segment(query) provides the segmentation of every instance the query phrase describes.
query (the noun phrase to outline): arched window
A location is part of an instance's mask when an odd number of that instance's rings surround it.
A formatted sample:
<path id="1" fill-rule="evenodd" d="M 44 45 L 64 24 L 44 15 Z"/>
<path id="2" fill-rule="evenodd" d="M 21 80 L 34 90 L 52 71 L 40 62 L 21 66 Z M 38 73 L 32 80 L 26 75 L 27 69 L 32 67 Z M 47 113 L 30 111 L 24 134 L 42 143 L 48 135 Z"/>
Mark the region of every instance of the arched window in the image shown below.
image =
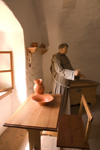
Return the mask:
<path id="1" fill-rule="evenodd" d="M 0 0 L 0 51 L 11 51 L 13 59 L 13 64 L 14 82 L 12 84 L 14 83 L 14 91 L 17 96 L 15 97 L 18 97 L 19 101 L 22 101 L 26 99 L 26 82 L 25 59 L 25 51 L 24 40 L 24 36 L 23 29 L 16 17 L 15 17 L 13 13 L 4 2 Z M 3 81 L 0 81 L 1 86 L 6 85 L 6 82 L 8 86 L 10 83 L 10 80 L 8 84 L 8 81 L 10 78 L 10 72 L 11 74 L 12 77 L 12 72 L 7 71 L 6 74 L 8 74 L 8 77 L 5 77 L 5 73 L 4 72 L 4 76 L 2 75 L 1 80 Z M 2 56 L 4 57 L 0 57 L 0 61 L 4 62 L 4 64 L 9 65 L 5 63 L 6 61 L 6 56 Z M 0 74 L 3 74 L 2 71 L 1 70 Z M 9 68 L 8 70 L 10 70 Z M 9 78 L 8 80 L 7 79 L 8 78 Z M 12 85 L 11 87 L 13 87 Z"/>

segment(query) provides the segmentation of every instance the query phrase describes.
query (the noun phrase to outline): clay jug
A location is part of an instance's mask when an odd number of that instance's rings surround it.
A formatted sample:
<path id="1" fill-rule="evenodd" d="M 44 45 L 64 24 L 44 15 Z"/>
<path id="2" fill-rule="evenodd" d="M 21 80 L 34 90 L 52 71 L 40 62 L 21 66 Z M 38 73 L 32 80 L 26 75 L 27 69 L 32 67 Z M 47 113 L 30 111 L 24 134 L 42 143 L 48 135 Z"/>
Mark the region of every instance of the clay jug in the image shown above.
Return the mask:
<path id="1" fill-rule="evenodd" d="M 44 88 L 45 90 L 43 83 L 42 84 L 42 79 L 35 79 L 34 82 L 35 83 L 33 89 L 35 94 L 43 94 L 44 92 Z"/>

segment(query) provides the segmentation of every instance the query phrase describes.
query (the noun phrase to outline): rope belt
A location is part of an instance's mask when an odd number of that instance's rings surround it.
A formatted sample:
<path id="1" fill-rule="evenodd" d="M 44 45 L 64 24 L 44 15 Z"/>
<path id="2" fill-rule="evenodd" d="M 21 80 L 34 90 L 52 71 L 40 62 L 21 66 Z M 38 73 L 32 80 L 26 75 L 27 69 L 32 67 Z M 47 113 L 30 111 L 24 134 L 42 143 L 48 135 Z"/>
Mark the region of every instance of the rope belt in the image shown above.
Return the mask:
<path id="1" fill-rule="evenodd" d="M 62 84 L 58 81 L 52 76 L 53 79 L 59 84 L 67 88 L 71 88 L 70 87 Z"/>

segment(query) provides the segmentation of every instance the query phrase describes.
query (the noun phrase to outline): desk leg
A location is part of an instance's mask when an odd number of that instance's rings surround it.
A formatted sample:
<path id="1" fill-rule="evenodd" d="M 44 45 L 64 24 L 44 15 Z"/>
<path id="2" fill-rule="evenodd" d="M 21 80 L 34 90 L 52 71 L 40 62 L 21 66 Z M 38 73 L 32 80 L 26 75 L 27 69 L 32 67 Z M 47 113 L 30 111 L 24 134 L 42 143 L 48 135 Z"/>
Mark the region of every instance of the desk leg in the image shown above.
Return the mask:
<path id="1" fill-rule="evenodd" d="M 27 128 L 29 140 L 29 149 L 32 150 L 41 150 L 41 137 L 39 136 L 41 136 L 40 132 L 42 132 L 40 130 L 28 129 Z"/>

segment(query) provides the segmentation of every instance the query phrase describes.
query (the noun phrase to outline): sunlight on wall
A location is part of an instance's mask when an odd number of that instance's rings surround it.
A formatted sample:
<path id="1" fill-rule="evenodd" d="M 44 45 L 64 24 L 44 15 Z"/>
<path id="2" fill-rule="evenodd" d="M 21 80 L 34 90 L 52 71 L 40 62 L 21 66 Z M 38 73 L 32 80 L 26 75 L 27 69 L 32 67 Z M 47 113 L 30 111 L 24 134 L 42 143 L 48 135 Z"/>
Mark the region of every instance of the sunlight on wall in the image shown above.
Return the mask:
<path id="1" fill-rule="evenodd" d="M 17 19 L 12 12 L 4 2 L 0 0 L 0 42 L 1 40 L 0 49 L 2 51 L 12 51 L 13 57 L 13 64 L 14 82 L 14 88 L 13 92 L 12 97 L 13 98 L 19 101 L 19 103 L 22 103 L 26 98 L 26 80 L 25 63 L 25 52 L 24 39 L 24 35 L 23 30 L 20 24 Z M 7 79 L 5 80 L 6 79 L 2 77 L 2 81 L 7 81 Z M 14 96 L 14 92 L 15 94 L 17 96 Z"/>

